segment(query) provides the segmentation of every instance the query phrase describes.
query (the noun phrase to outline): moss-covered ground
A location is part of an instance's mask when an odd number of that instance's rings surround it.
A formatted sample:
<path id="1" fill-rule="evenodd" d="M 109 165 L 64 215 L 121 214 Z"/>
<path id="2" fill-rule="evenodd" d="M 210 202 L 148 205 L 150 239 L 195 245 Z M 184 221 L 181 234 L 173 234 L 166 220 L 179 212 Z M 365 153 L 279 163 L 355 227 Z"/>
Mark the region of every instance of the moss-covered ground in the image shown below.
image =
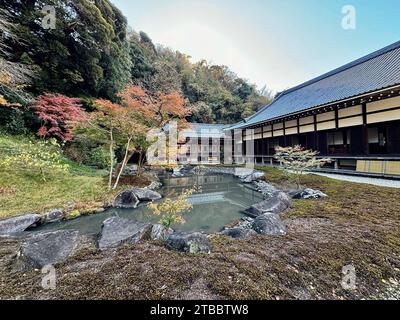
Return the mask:
<path id="1" fill-rule="evenodd" d="M 213 249 L 211 255 L 198 255 L 192 256 L 169 251 L 158 243 L 145 241 L 136 245 L 122 247 L 113 254 L 99 252 L 95 249 L 85 250 L 57 267 L 57 289 L 48 291 L 41 289 L 41 271 L 30 271 L 23 273 L 12 273 L 9 263 L 17 245 L 16 241 L 3 239 L 0 244 L 0 298 L 91 299 L 178 299 L 185 298 L 220 299 L 372 299 L 381 297 L 390 283 L 400 279 L 400 190 L 338 181 L 311 175 L 304 177 L 302 183 L 306 186 L 319 189 L 329 195 L 327 199 L 296 201 L 289 211 L 282 215 L 288 229 L 288 236 L 278 237 L 258 236 L 250 240 L 235 240 L 216 235 L 211 238 Z M 356 269 L 356 290 L 344 290 L 341 285 L 343 277 L 342 268 L 351 263 Z M 265 168 L 267 180 L 280 185 L 285 184 L 285 176 L 277 169 Z"/>

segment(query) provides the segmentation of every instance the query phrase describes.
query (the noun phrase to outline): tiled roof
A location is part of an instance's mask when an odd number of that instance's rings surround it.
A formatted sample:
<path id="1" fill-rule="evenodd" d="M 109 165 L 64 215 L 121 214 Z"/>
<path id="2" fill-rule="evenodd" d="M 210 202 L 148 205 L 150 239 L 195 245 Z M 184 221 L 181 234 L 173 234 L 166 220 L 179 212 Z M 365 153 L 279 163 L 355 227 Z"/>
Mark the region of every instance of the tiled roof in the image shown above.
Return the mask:
<path id="1" fill-rule="evenodd" d="M 400 41 L 325 74 L 321 76 L 285 91 L 279 94 L 273 102 L 262 109 L 244 122 L 238 124 L 230 128 L 231 129 L 248 127 L 257 124 L 324 105 L 382 89 L 391 87 L 400 84 Z"/>
<path id="2" fill-rule="evenodd" d="M 181 134 L 186 137 L 201 137 L 218 138 L 222 138 L 224 135 L 224 129 L 230 125 L 213 124 L 209 124 L 191 123 L 191 127 L 187 129 L 183 130 Z"/>

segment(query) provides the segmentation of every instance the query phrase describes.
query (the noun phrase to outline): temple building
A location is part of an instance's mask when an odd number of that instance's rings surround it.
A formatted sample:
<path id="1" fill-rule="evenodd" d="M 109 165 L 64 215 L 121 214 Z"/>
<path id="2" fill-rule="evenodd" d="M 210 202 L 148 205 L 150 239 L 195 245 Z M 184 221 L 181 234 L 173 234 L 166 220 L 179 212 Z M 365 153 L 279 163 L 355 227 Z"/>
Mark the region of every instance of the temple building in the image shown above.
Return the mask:
<path id="1" fill-rule="evenodd" d="M 255 162 L 261 164 L 272 163 L 276 146 L 288 146 L 301 145 L 308 149 L 318 150 L 321 156 L 332 158 L 334 169 L 350 169 L 360 172 L 391 176 L 400 174 L 400 41 L 302 84 L 282 92 L 277 95 L 274 101 L 246 120 L 228 128 L 231 134 L 239 131 L 241 138 L 236 147 L 242 149 L 244 156 L 252 156 L 253 150 L 246 150 L 253 144 Z"/>
<path id="2" fill-rule="evenodd" d="M 181 164 L 219 164 L 224 162 L 224 147 L 226 138 L 224 129 L 230 126 L 217 124 L 209 124 L 191 123 L 189 128 L 180 131 L 177 143 L 178 149 L 178 162 Z"/>

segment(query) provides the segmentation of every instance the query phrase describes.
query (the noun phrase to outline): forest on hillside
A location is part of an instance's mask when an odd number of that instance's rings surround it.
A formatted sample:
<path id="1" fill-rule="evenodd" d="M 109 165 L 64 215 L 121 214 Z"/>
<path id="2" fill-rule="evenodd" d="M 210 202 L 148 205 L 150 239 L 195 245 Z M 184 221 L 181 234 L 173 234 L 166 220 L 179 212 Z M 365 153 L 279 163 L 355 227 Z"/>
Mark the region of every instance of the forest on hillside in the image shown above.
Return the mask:
<path id="1" fill-rule="evenodd" d="M 108 0 L 48 0 L 44 1 L 32 0 L 21 1 L 9 0 L 2 0 L 0 15 L 1 36 L 0 57 L 0 97 L 8 103 L 30 106 L 32 99 L 44 93 L 56 93 L 79 99 L 86 109 L 90 111 L 94 100 L 100 98 L 118 102 L 118 93 L 129 83 L 140 86 L 149 93 L 163 93 L 178 92 L 185 98 L 185 105 L 193 110 L 187 120 L 192 122 L 213 123 L 235 123 L 251 115 L 270 100 L 270 93 L 267 89 L 258 90 L 256 86 L 237 76 L 226 66 L 213 65 L 206 61 L 192 62 L 189 56 L 164 46 L 155 44 L 145 32 L 136 32 L 129 26 L 123 13 Z M 35 125 L 36 117 L 29 111 L 16 113 L 4 108 L 0 110 L 0 122 L 3 130 L 8 130 L 17 133 Z M 56 24 L 54 29 L 42 27 L 46 14 L 41 9 L 47 5 L 54 6 L 56 15 Z"/>

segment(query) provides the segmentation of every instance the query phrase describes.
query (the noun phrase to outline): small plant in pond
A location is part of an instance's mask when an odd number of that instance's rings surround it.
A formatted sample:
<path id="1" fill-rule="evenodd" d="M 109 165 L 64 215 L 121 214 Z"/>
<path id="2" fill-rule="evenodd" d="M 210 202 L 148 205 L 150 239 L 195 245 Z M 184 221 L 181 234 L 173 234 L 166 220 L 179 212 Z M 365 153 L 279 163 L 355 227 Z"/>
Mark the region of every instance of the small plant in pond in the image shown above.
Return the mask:
<path id="1" fill-rule="evenodd" d="M 163 202 L 159 203 L 149 203 L 148 207 L 154 215 L 161 217 L 159 223 L 163 225 L 164 227 L 169 228 L 174 224 L 183 224 L 186 222 L 183 216 L 183 213 L 190 212 L 193 208 L 192 204 L 189 203 L 188 198 L 191 195 L 197 190 L 195 189 L 190 189 L 182 192 L 178 197 L 174 198 L 166 198 Z"/>
<path id="2" fill-rule="evenodd" d="M 304 172 L 314 168 L 322 167 L 324 165 L 331 162 L 331 159 L 327 158 L 317 159 L 319 152 L 311 150 L 307 150 L 298 144 L 297 146 L 291 147 L 278 147 L 275 149 L 276 153 L 274 157 L 283 167 L 289 179 L 296 183 L 297 187 L 300 188 L 301 178 Z"/>
<path id="3" fill-rule="evenodd" d="M 77 209 L 73 210 L 69 213 L 68 214 L 66 218 L 69 220 L 72 220 L 77 218 L 81 215 L 79 211 L 80 210 L 75 210 Z"/>

